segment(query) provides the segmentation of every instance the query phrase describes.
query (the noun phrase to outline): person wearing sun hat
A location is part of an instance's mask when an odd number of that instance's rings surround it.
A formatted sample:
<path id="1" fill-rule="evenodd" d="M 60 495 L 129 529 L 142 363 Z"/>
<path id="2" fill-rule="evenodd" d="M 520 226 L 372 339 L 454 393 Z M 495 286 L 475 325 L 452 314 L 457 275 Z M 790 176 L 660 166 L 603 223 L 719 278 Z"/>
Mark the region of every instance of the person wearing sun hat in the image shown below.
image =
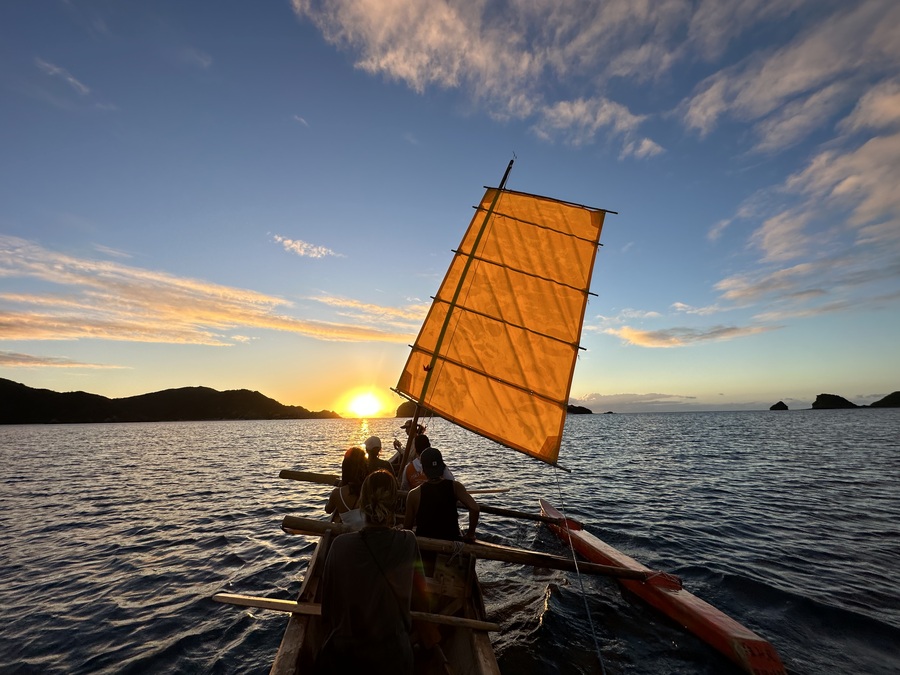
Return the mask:
<path id="1" fill-rule="evenodd" d="M 476 501 L 459 481 L 443 478 L 443 473 L 446 467 L 440 451 L 433 447 L 429 447 L 421 452 L 420 459 L 427 481 L 408 492 L 404 525 L 405 529 L 415 529 L 416 535 L 438 539 L 474 541 L 480 509 Z M 461 502 L 468 510 L 468 528 L 464 537 L 460 532 L 457 508 L 457 502 Z"/>

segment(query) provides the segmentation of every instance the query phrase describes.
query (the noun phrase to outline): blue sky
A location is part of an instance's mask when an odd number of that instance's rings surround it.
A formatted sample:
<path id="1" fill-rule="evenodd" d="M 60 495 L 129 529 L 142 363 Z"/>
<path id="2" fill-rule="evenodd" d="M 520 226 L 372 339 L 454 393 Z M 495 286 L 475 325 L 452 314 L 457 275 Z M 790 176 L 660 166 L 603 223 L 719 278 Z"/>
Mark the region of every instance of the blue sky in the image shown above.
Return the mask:
<path id="1" fill-rule="evenodd" d="M 349 396 L 372 390 L 390 410 L 401 401 L 392 392 L 412 341 L 484 187 L 498 183 L 511 156 L 517 157 L 508 187 L 616 211 L 605 224 L 573 387 L 572 400 L 599 411 L 760 409 L 782 399 L 791 407 L 809 407 L 818 393 L 837 393 L 863 405 L 900 388 L 900 4 L 893 0 L 749 0 L 429 2 L 94 2 L 33 0 L 0 6 L 0 377 L 58 391 L 84 390 L 116 398 L 181 386 L 255 389 L 284 403 L 347 413 Z"/>

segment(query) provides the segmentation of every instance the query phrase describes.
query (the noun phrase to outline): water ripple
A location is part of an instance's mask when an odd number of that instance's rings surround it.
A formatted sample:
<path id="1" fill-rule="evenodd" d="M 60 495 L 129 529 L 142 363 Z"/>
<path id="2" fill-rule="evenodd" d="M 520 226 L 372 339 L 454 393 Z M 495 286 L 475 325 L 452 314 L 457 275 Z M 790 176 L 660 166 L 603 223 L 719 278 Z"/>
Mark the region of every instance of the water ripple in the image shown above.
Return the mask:
<path id="1" fill-rule="evenodd" d="M 337 473 L 343 450 L 374 432 L 389 442 L 399 431 L 396 420 L 310 421 L 30 426 L 0 428 L 0 461 L 6 468 L 0 483 L 0 604 L 0 670 L 4 673 L 266 673 L 287 619 L 277 613 L 222 606 L 209 599 L 220 590 L 290 599 L 296 596 L 316 541 L 284 534 L 278 525 L 285 514 L 322 517 L 327 487 L 277 479 L 281 468 Z M 429 436 L 467 487 L 510 486 L 510 493 L 483 496 L 484 503 L 534 512 L 539 497 L 547 497 L 598 536 L 651 567 L 678 573 L 689 589 L 772 641 L 792 673 L 863 672 L 875 675 L 900 672 L 900 597 L 892 578 L 900 552 L 900 465 L 897 461 L 900 410 L 645 415 L 594 415 L 568 419 L 561 462 L 570 472 L 557 471 L 437 420 L 429 422 Z M 505 673 L 597 673 L 596 635 L 608 672 L 635 675 L 735 673 L 734 666 L 606 578 L 482 561 L 478 564 L 489 612 L 505 629 L 493 639 Z M 478 533 L 484 540 L 570 556 L 549 530 L 529 521 L 513 521 L 484 514 Z"/>

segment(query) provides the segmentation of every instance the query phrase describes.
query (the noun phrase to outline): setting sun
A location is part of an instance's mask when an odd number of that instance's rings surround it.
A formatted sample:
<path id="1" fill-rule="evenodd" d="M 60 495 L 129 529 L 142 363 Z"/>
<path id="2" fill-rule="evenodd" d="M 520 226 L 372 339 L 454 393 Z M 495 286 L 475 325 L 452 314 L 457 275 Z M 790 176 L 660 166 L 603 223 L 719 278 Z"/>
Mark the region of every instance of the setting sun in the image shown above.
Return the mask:
<path id="1" fill-rule="evenodd" d="M 355 396 L 350 402 L 349 407 L 350 411 L 359 417 L 370 417 L 378 414 L 381 410 L 381 402 L 371 393 L 367 393 Z"/>
<path id="2" fill-rule="evenodd" d="M 380 392 L 369 387 L 364 387 L 347 391 L 341 398 L 336 409 L 341 415 L 358 418 L 368 418 L 384 416 L 388 410 L 392 408 L 392 403 L 384 396 L 380 395 Z"/>

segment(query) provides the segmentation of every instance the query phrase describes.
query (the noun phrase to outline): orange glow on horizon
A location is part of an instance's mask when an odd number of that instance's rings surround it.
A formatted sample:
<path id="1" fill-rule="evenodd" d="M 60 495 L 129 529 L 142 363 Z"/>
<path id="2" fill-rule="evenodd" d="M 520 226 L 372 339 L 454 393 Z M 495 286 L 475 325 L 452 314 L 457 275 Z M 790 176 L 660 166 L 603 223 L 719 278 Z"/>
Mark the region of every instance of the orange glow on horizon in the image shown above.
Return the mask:
<path id="1" fill-rule="evenodd" d="M 391 412 L 391 403 L 383 396 L 371 388 L 358 388 L 346 393 L 342 396 L 337 407 L 337 412 L 343 416 L 360 419 L 390 416 Z"/>

